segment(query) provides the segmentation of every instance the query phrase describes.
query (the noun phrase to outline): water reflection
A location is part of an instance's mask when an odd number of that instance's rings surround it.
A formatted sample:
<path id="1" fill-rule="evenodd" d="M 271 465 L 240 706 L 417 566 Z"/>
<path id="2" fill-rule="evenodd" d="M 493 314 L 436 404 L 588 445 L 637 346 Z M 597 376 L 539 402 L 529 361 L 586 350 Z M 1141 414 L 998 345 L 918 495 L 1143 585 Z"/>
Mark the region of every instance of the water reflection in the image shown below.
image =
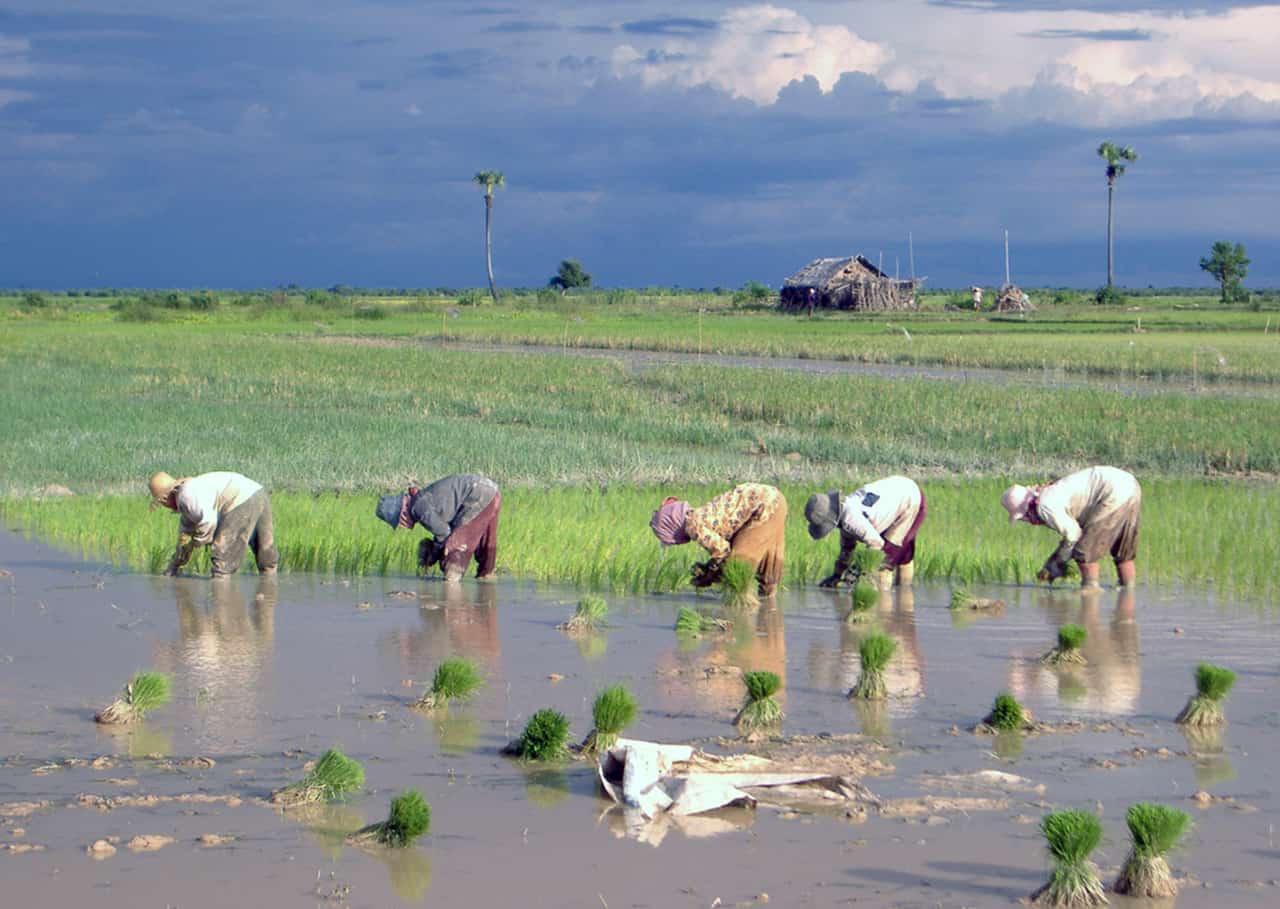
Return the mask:
<path id="1" fill-rule="evenodd" d="M 1223 731 L 1221 727 L 1191 726 L 1178 726 L 1187 744 L 1187 756 L 1191 762 L 1193 774 L 1199 788 L 1207 789 L 1236 777 L 1236 770 L 1230 759 L 1226 757 L 1223 739 Z"/>
<path id="2" fill-rule="evenodd" d="M 674 830 L 690 838 L 704 838 L 746 830 L 754 821 L 756 812 L 748 807 L 729 807 L 703 814 L 678 816 L 663 812 L 646 819 L 640 810 L 611 804 L 600 816 L 600 822 L 618 838 L 632 839 L 656 847 Z"/>
<path id="3" fill-rule="evenodd" d="M 659 656 L 656 698 L 662 709 L 671 712 L 711 713 L 733 717 L 745 699 L 745 689 L 741 677 L 742 672 L 760 670 L 771 671 L 786 679 L 786 655 L 783 617 L 775 598 L 770 597 L 754 610 L 737 610 L 731 616 L 734 624 L 731 632 L 702 639 L 706 646 L 691 650 L 677 642 Z M 785 685 L 775 698 L 784 706 L 787 692 Z"/>
<path id="4" fill-rule="evenodd" d="M 177 578 L 168 581 L 175 601 L 178 625 L 178 640 L 157 645 L 156 662 L 162 670 L 182 677 L 184 687 L 195 692 L 197 713 L 219 743 L 252 740 L 259 732 L 260 700 L 270 688 L 268 678 L 272 667 L 278 586 L 276 577 L 264 576 L 259 579 L 251 602 L 246 596 L 241 581 L 235 578 L 219 578 L 209 583 Z"/>
<path id="5" fill-rule="evenodd" d="M 568 776 L 562 768 L 540 768 L 525 771 L 526 798 L 532 803 L 544 808 L 552 807 L 566 800 L 570 794 Z"/>
<path id="6" fill-rule="evenodd" d="M 477 660 L 482 665 L 484 673 L 491 676 L 499 670 L 501 662 L 496 585 L 491 584 L 449 583 L 429 586 L 419 599 L 418 626 L 398 628 L 383 635 L 378 642 L 379 652 L 398 661 L 401 676 L 423 683 L 429 682 L 438 663 L 451 656 L 461 656 Z"/>
<path id="7" fill-rule="evenodd" d="M 1108 715 L 1131 715 L 1137 709 L 1141 692 L 1141 670 L 1139 633 L 1136 618 L 1136 593 L 1128 588 L 1115 591 L 1114 607 L 1108 616 L 1102 604 L 1108 595 L 1095 589 L 1064 594 L 1048 591 L 1038 591 L 1037 604 L 1051 624 L 1041 652 L 1047 652 L 1056 641 L 1056 630 L 1061 624 L 1074 623 L 1083 626 L 1089 634 L 1081 649 L 1087 661 L 1087 665 L 1044 666 L 1037 661 L 1039 653 L 1029 654 L 1027 659 L 1012 661 L 1009 673 L 1009 689 L 1020 699 L 1035 695 L 1044 700 L 1056 700 L 1084 712 Z"/>
<path id="8" fill-rule="evenodd" d="M 415 848 L 382 848 L 370 853 L 386 868 L 392 888 L 398 897 L 405 902 L 418 902 L 423 899 L 432 879 L 432 863 L 429 855 Z"/>

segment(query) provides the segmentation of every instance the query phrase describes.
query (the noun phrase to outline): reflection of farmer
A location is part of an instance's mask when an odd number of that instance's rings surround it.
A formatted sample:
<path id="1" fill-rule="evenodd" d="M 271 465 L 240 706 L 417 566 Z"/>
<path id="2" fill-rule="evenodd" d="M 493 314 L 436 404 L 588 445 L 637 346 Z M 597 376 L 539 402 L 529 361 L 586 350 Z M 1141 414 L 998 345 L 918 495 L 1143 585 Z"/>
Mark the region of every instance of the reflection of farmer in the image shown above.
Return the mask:
<path id="1" fill-rule="evenodd" d="M 770 485 L 748 483 L 737 486 L 695 509 L 686 502 L 669 496 L 652 516 L 650 527 L 663 546 L 683 544 L 696 539 L 710 554 L 710 560 L 694 565 L 692 583 L 699 588 L 709 586 L 719 580 L 724 563 L 730 556 L 748 561 L 755 569 L 761 595 L 767 596 L 774 593 L 782 577 L 785 541 L 784 537 L 787 503 L 780 491 Z"/>
<path id="2" fill-rule="evenodd" d="M 811 496 L 806 504 L 805 513 L 811 538 L 821 539 L 838 527 L 842 544 L 832 574 L 820 582 L 821 586 L 834 587 L 843 582 L 856 581 L 856 574 L 850 574 L 854 550 L 858 542 L 885 553 L 876 581 L 882 590 L 892 587 L 895 577 L 900 586 L 910 585 L 913 579 L 915 542 L 918 530 L 927 513 L 924 495 L 914 480 L 901 476 L 892 476 L 864 485 L 847 497 L 835 490 Z"/>
<path id="3" fill-rule="evenodd" d="M 1132 585 L 1136 576 L 1134 561 L 1137 549 L 1142 489 L 1132 474 L 1114 467 L 1096 466 L 1069 475 L 1048 485 L 1029 487 L 1014 485 L 1004 491 L 1001 502 L 1009 513 L 1011 522 L 1021 521 L 1050 527 L 1060 535 L 1061 542 L 1036 575 L 1037 579 L 1051 582 L 1065 574 L 1068 559 L 1074 559 L 1079 566 L 1084 586 L 1097 585 L 1099 576 L 1099 560 L 1107 551 L 1113 557 L 1120 585 Z"/>
<path id="4" fill-rule="evenodd" d="M 418 560 L 420 569 L 427 570 L 439 562 L 447 580 L 459 580 L 473 557 L 477 561 L 477 578 L 488 577 L 494 573 L 497 551 L 498 522 L 501 500 L 497 483 L 479 474 L 459 474 L 444 477 L 424 488 L 410 487 L 406 493 L 382 496 L 377 504 L 376 515 L 394 528 L 412 528 L 416 522 L 431 533 L 433 538 L 425 538 L 419 543 Z"/>
<path id="5" fill-rule="evenodd" d="M 180 514 L 178 545 L 164 573 L 173 576 L 186 564 L 197 546 L 210 545 L 213 577 L 232 575 L 238 570 L 247 548 L 252 548 L 259 572 L 272 573 L 277 569 L 278 557 L 274 544 L 272 516 L 269 498 L 261 485 L 237 473 L 229 472 L 211 472 L 192 478 L 176 479 L 162 471 L 154 474 L 149 481 L 153 508 L 160 504 Z"/>

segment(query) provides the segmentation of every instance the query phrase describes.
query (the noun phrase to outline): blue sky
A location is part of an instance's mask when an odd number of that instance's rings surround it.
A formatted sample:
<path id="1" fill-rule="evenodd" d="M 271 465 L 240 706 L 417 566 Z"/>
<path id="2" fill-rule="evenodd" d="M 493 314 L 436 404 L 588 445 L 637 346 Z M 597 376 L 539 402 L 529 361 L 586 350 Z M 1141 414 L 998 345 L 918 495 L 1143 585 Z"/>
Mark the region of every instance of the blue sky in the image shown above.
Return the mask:
<path id="1" fill-rule="evenodd" d="M 864 0 L 751 4 L 609 0 L 589 6 L 564 2 L 467 4 L 432 0 L 217 0 L 196 4 L 173 0 L 9 0 L 0 14 L 0 286 L 381 286 L 483 285 L 483 197 L 470 178 L 480 168 L 506 172 L 495 206 L 494 261 L 499 285 L 543 285 L 561 258 L 578 257 L 601 284 L 711 287 L 759 280 L 774 286 L 813 256 L 861 252 L 907 273 L 907 234 L 914 238 L 916 269 L 935 287 L 999 282 L 1003 274 L 1002 231 L 1010 229 L 1015 281 L 1095 287 L 1105 278 L 1106 177 L 1094 150 L 1103 138 L 1134 145 L 1141 155 L 1117 189 L 1117 282 L 1133 286 L 1207 283 L 1195 265 L 1216 238 L 1245 242 L 1254 261 L 1249 285 L 1280 285 L 1280 54 L 1280 6 L 1214 2 L 1192 7 L 1155 0 L 1080 0 L 1067 6 L 1036 0 Z"/>

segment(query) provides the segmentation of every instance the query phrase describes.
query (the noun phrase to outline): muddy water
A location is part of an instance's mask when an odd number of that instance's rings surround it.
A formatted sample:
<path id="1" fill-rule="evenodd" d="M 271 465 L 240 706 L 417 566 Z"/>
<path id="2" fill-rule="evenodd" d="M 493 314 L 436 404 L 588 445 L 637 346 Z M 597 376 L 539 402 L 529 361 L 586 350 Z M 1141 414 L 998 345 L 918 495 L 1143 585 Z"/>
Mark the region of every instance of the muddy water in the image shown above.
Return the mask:
<path id="1" fill-rule="evenodd" d="M 1277 833 L 1277 616 L 1268 608 L 1158 595 L 991 589 L 1010 603 L 999 615 L 952 615 L 943 587 L 882 599 L 879 620 L 903 645 L 888 674 L 895 697 L 880 711 L 859 710 L 843 697 L 856 678 L 859 630 L 841 624 L 842 602 L 824 590 L 789 592 L 722 639 L 682 649 L 671 630 L 676 609 L 693 595 L 612 599 L 611 629 L 577 642 L 554 630 L 577 598 L 570 590 L 380 578 L 343 583 L 293 577 L 266 584 L 248 576 L 225 584 L 114 573 L 0 532 L 0 648 L 0 904 L 19 906 L 401 905 L 699 906 L 770 903 L 786 906 L 999 906 L 1027 894 L 1046 877 L 1036 822 L 1049 807 L 1099 808 L 1109 837 L 1096 857 L 1105 870 L 1119 865 L 1125 852 L 1124 809 L 1137 798 L 1160 800 L 1191 809 L 1197 825 L 1174 867 L 1197 878 L 1178 899 L 1179 906 L 1261 906 L 1280 898 Z M 743 691 L 735 667 L 783 672 L 787 733 L 872 733 L 886 748 L 857 743 L 893 768 L 864 778 L 866 786 L 898 809 L 856 820 L 834 815 L 738 809 L 637 841 L 597 793 L 588 766 L 529 770 L 496 754 L 535 708 L 552 705 L 568 714 L 578 737 L 588 732 L 593 693 L 606 682 L 627 679 L 643 706 L 631 735 L 670 742 L 726 735 Z M 329 811 L 282 816 L 258 801 L 332 744 L 365 761 L 369 792 Z M 414 849 L 376 857 L 341 845 L 341 833 L 383 816 L 391 794 L 410 786 L 421 788 L 433 806 L 433 833 Z M 1221 739 L 1189 743 L 1171 722 L 1192 688 L 1191 669 L 1201 658 L 1227 663 L 1240 673 Z M 91 717 L 134 670 L 150 665 L 172 673 L 175 699 L 128 735 L 97 729 Z M 481 661 L 489 684 L 472 702 L 435 721 L 408 709 L 440 659 L 458 653 Z M 1005 687 L 1058 731 L 1004 741 L 966 731 Z M 1064 620 L 1086 625 L 1088 666 L 1074 672 L 1046 671 L 1036 661 Z M 1034 790 L 977 784 L 963 775 L 990 768 L 1023 777 Z M 138 834 L 174 838 L 155 852 L 135 852 L 124 844 Z M 120 837 L 117 853 L 95 860 L 85 847 L 105 837 Z M 1189 798 L 1199 789 L 1218 799 L 1202 807 Z M 235 837 L 222 845 L 201 845 L 206 834 Z M 969 802 L 923 802 L 926 796 L 976 798 Z"/>

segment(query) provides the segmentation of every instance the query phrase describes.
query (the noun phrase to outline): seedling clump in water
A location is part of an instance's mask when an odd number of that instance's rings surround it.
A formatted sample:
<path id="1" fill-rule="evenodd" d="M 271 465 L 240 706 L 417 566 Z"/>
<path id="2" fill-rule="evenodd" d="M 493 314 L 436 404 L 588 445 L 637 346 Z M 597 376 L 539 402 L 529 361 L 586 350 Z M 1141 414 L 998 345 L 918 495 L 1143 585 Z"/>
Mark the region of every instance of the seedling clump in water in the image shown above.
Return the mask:
<path id="1" fill-rule="evenodd" d="M 473 661 L 459 657 L 453 657 L 443 661 L 436 669 L 430 689 L 414 703 L 414 707 L 423 710 L 446 709 L 451 700 L 464 700 L 484 685 L 484 681 Z"/>
<path id="2" fill-rule="evenodd" d="M 967 589 L 962 587 L 953 591 L 949 603 L 949 610 L 971 610 L 976 611 L 1001 609 L 1005 606 L 1004 600 L 974 597 Z"/>
<path id="3" fill-rule="evenodd" d="M 1226 722 L 1221 702 L 1233 687 L 1236 677 L 1235 673 L 1227 668 L 1202 662 L 1195 671 L 1197 694 L 1191 698 L 1176 719 L 1176 723 L 1193 726 L 1209 726 L 1220 725 Z"/>
<path id="4" fill-rule="evenodd" d="M 347 837 L 347 842 L 353 845 L 403 847 L 410 845 L 415 839 L 428 831 L 430 826 L 430 806 L 418 790 L 409 790 L 393 798 L 391 803 L 390 814 L 386 821 L 367 826 Z"/>
<path id="5" fill-rule="evenodd" d="M 333 748 L 325 752 L 317 761 L 309 773 L 300 781 L 276 791 L 271 796 L 271 802 L 287 807 L 307 803 L 330 802 L 340 799 L 347 793 L 358 789 L 364 785 L 364 770 L 359 761 L 348 757 L 339 749 Z"/>
<path id="6" fill-rule="evenodd" d="M 1080 665 L 1086 664 L 1087 660 L 1080 649 L 1087 637 L 1087 630 L 1082 626 L 1075 624 L 1064 624 L 1059 629 L 1057 635 L 1057 646 L 1043 655 L 1041 659 L 1042 664 L 1051 665 L 1074 664 Z"/>
<path id="7" fill-rule="evenodd" d="M 1187 812 L 1160 804 L 1140 802 L 1131 805 L 1126 814 L 1126 821 L 1131 837 L 1131 848 L 1120 874 L 1113 887 L 1116 892 L 1137 897 L 1170 897 L 1176 894 L 1178 887 L 1164 856 L 1177 846 L 1191 819 Z"/>
<path id="8" fill-rule="evenodd" d="M 95 715 L 95 721 L 101 724 L 127 724 L 139 721 L 150 711 L 168 702 L 170 695 L 170 681 L 166 675 L 156 672 L 140 672 L 135 674 L 125 687 L 123 696 Z"/>
<path id="9" fill-rule="evenodd" d="M 601 596 L 589 595 L 579 600 L 574 614 L 571 619 L 557 626 L 557 629 L 572 634 L 590 633 L 600 627 L 608 611 L 608 604 Z"/>
<path id="10" fill-rule="evenodd" d="M 756 570 L 749 562 L 741 558 L 730 557 L 722 568 L 720 581 L 724 607 L 734 609 L 750 609 L 759 605 L 757 587 Z"/>
<path id="11" fill-rule="evenodd" d="M 708 632 L 718 632 L 727 631 L 732 627 L 732 623 L 725 620 L 705 616 L 695 610 L 688 607 L 680 607 L 675 624 L 675 631 L 678 636 L 694 638 Z"/>
<path id="12" fill-rule="evenodd" d="M 875 700 L 887 697 L 887 688 L 883 673 L 897 646 L 895 639 L 886 634 L 877 632 L 869 635 L 862 640 L 859 649 L 861 668 L 856 684 L 849 693 L 847 697 Z"/>
<path id="13" fill-rule="evenodd" d="M 553 709 L 544 708 L 535 712 L 528 721 L 520 737 L 515 744 L 514 753 L 519 758 L 532 761 L 550 761 L 565 757 L 568 753 L 569 722 L 565 715 Z"/>
<path id="14" fill-rule="evenodd" d="M 847 623 L 863 623 L 871 620 L 879 595 L 875 587 L 867 583 L 859 583 L 855 585 L 851 597 L 851 607 L 845 618 Z"/>
<path id="15" fill-rule="evenodd" d="M 1064 810 L 1049 814 L 1042 820 L 1041 828 L 1054 864 L 1049 881 L 1031 896 L 1036 905 L 1056 907 L 1085 907 L 1102 905 L 1108 903 L 1095 867 L 1088 857 L 1103 838 L 1101 822 L 1094 814 L 1079 810 Z"/>
<path id="16" fill-rule="evenodd" d="M 748 671 L 743 677 L 747 692 L 747 699 L 734 720 L 735 726 L 745 733 L 749 733 L 759 729 L 777 726 L 785 716 L 773 696 L 781 687 L 781 679 L 776 673 L 765 671 Z"/>
<path id="17" fill-rule="evenodd" d="M 1022 729 L 1028 722 L 1028 713 L 1012 694 L 1008 692 L 1003 692 L 996 697 L 991 711 L 982 722 L 998 731 L 1010 731 Z"/>
<path id="18" fill-rule="evenodd" d="M 634 720 L 638 706 L 636 700 L 623 683 L 604 688 L 598 695 L 593 706 L 593 717 L 594 727 L 587 737 L 582 746 L 584 753 L 591 755 L 598 755 L 613 746 L 622 730 Z"/>

